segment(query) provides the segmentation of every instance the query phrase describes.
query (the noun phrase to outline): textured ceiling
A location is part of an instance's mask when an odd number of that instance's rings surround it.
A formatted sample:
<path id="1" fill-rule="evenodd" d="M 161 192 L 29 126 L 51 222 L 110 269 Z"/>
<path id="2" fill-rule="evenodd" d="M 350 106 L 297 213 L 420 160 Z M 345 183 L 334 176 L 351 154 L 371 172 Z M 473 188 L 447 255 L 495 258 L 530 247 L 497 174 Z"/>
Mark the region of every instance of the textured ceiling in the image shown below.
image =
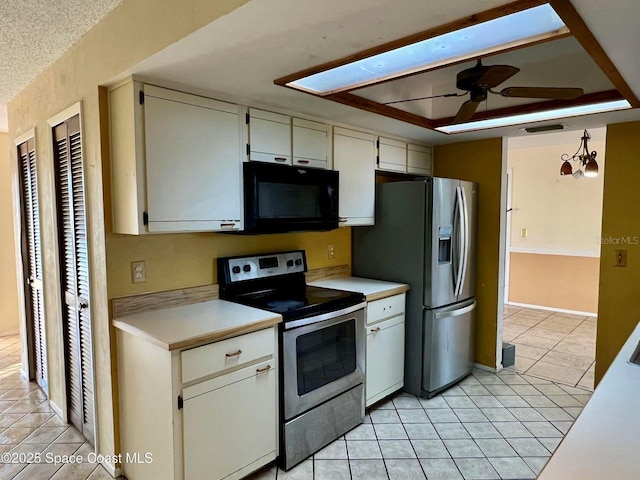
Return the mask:
<path id="1" fill-rule="evenodd" d="M 59 57 L 96 23 L 123 0 L 0 0 L 0 131 L 7 131 L 5 105 L 37 76 Z"/>

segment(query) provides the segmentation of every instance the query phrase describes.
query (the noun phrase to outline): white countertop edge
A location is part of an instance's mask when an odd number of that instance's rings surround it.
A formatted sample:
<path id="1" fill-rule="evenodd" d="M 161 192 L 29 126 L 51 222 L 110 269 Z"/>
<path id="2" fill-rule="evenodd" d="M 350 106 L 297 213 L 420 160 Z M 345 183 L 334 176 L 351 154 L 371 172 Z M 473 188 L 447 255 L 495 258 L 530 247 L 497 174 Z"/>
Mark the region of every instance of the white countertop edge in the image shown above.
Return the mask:
<path id="1" fill-rule="evenodd" d="M 640 445 L 638 425 L 640 425 L 640 366 L 628 362 L 640 340 L 640 322 L 626 342 L 607 371 L 590 399 L 540 474 L 538 480 L 585 479 L 601 480 L 607 478 L 624 479 L 638 478 L 640 470 Z"/>

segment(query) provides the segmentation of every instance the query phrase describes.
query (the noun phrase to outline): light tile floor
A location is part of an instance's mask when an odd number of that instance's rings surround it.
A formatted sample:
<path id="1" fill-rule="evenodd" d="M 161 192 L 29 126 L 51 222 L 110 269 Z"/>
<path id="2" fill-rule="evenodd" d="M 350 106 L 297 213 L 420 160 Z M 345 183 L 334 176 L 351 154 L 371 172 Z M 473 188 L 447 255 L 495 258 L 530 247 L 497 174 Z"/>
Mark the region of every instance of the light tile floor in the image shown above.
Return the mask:
<path id="1" fill-rule="evenodd" d="M 534 479 L 542 468 L 590 397 L 589 391 L 518 373 L 506 368 L 498 374 L 477 370 L 458 385 L 429 400 L 401 393 L 372 407 L 367 413 L 365 422 L 288 472 L 284 472 L 272 465 L 254 474 L 250 480 L 373 480 L 438 479 L 442 480 L 503 479 Z"/>
<path id="2" fill-rule="evenodd" d="M 0 480 L 35 480 L 104 480 L 112 478 L 100 464 L 86 462 L 89 453 L 94 449 L 73 426 L 63 423 L 50 407 L 43 392 L 37 384 L 23 379 L 20 373 L 20 357 L 21 347 L 18 335 L 0 337 Z M 63 462 L 63 456 L 81 456 L 86 461 L 82 463 Z M 40 455 L 40 462 L 33 462 L 36 455 Z M 51 463 L 56 460 L 60 460 L 58 464 Z"/>
<path id="3" fill-rule="evenodd" d="M 511 368 L 520 373 L 525 373 L 564 384 L 593 390 L 594 386 L 596 318 L 592 317 L 505 305 L 504 316 L 503 341 L 515 344 L 515 365 Z"/>

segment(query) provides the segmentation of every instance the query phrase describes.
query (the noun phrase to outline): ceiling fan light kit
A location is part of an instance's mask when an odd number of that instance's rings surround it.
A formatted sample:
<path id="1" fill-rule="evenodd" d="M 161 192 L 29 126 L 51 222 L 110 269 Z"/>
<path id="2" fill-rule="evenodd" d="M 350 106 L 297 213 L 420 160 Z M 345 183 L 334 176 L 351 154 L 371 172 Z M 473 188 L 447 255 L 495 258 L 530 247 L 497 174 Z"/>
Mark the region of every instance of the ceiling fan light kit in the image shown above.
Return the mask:
<path id="1" fill-rule="evenodd" d="M 377 114 L 448 134 L 555 119 L 640 106 L 640 102 L 600 45 L 569 0 L 517 0 L 511 3 L 481 12 L 356 53 L 276 79 L 273 83 Z M 518 67 L 504 64 L 483 65 L 483 59 L 537 45 L 569 40 L 600 69 L 601 81 L 594 86 L 585 83 L 588 93 L 578 86 L 506 86 L 500 90 L 494 89 L 521 71 Z M 401 81 L 415 75 L 418 80 L 430 77 L 420 75 L 434 70 L 459 64 L 475 59 L 477 65 L 460 70 L 456 76 L 457 93 L 441 93 L 396 99 L 385 97 L 384 92 L 411 91 Z M 421 107 L 410 107 L 408 102 L 455 96 L 468 96 L 453 117 L 428 118 Z M 493 109 L 477 112 L 479 106 L 490 94 L 515 99 L 521 98 L 540 99 L 544 101 L 524 103 L 515 101 L 497 104 Z M 386 82 L 393 87 L 388 90 L 371 88 Z"/>

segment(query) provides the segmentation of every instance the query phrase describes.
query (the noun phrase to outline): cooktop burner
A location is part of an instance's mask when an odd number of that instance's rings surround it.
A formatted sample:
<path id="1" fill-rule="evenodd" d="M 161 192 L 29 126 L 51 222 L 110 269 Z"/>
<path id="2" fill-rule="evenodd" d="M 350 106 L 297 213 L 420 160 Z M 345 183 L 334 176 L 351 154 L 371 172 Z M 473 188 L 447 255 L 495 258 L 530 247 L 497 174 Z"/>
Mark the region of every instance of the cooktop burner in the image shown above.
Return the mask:
<path id="1" fill-rule="evenodd" d="M 338 311 L 364 302 L 364 296 L 360 293 L 310 286 L 305 284 L 306 260 L 305 251 L 293 251 L 249 257 L 236 257 L 222 258 L 218 260 L 220 291 L 220 298 L 281 314 L 285 322 Z"/>

